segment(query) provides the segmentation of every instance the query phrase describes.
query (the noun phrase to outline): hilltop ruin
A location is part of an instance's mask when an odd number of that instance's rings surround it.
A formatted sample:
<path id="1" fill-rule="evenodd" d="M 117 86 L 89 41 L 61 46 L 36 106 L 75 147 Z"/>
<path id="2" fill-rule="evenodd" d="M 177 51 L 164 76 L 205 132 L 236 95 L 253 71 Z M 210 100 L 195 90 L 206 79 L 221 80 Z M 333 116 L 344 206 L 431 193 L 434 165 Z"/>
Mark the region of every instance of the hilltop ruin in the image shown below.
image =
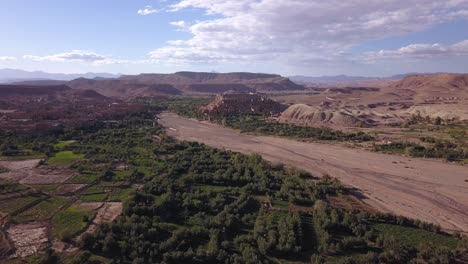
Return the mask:
<path id="1" fill-rule="evenodd" d="M 223 116 L 235 114 L 257 113 L 261 114 L 265 114 L 273 116 L 279 115 L 282 111 L 286 110 L 286 106 L 270 99 L 267 96 L 251 92 L 249 93 L 227 93 L 219 95 L 215 98 L 215 100 L 206 106 L 200 108 L 200 111 L 204 114 L 211 117 L 216 116 Z"/>

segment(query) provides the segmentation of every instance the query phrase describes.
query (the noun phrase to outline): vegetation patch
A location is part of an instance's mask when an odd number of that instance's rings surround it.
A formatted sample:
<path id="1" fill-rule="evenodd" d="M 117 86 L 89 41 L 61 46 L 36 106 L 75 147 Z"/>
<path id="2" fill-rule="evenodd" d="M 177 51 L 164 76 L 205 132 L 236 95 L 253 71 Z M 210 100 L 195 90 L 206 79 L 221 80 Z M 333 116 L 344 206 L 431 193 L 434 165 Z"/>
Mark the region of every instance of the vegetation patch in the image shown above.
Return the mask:
<path id="1" fill-rule="evenodd" d="M 93 174 L 89 174 L 85 173 L 87 174 L 82 174 L 74 177 L 70 179 L 67 181 L 68 183 L 81 184 L 89 184 L 93 183 L 97 181 L 99 177 L 97 175 Z"/>
<path id="2" fill-rule="evenodd" d="M 66 148 L 74 143 L 76 143 L 76 141 L 74 140 L 70 140 L 66 141 L 59 141 L 58 143 L 54 144 L 54 148 L 58 150 L 62 150 Z"/>
<path id="3" fill-rule="evenodd" d="M 427 244 L 431 244 L 437 247 L 446 247 L 451 249 L 455 249 L 459 244 L 459 240 L 451 236 L 440 234 L 435 233 L 420 229 L 409 227 L 382 223 L 378 223 L 373 226 L 379 233 L 386 237 L 391 237 L 395 238 L 398 242 L 403 244 L 407 246 L 418 246 Z"/>
<path id="4" fill-rule="evenodd" d="M 21 223 L 33 221 L 42 221 L 50 219 L 54 213 L 58 211 L 68 200 L 67 198 L 57 197 L 52 197 L 44 200 L 23 212 L 13 217 L 12 220 L 17 223 Z"/>
<path id="5" fill-rule="evenodd" d="M 84 202 L 99 202 L 104 201 L 107 199 L 108 195 L 107 193 L 99 193 L 97 194 L 92 194 L 84 195 L 80 196 L 80 200 Z"/>
<path id="6" fill-rule="evenodd" d="M 38 184 L 36 185 L 31 185 L 31 187 L 37 190 L 45 192 L 49 192 L 57 189 L 60 185 L 61 184 Z"/>
<path id="7" fill-rule="evenodd" d="M 90 223 L 96 213 L 91 210 L 87 210 L 80 207 L 76 205 L 72 205 L 66 209 L 55 214 L 52 219 L 52 223 L 53 233 L 55 237 L 63 241 L 67 241 L 71 239 L 80 232 L 84 230 Z"/>
<path id="8" fill-rule="evenodd" d="M 57 264 L 58 263 L 76 264 L 87 263 L 111 264 L 113 260 L 98 256 L 94 255 L 89 252 L 83 252 L 77 251 L 79 252 L 69 252 L 63 253 L 57 256 L 58 258 Z M 45 263 L 47 262 L 42 262 Z"/>
<path id="9" fill-rule="evenodd" d="M 468 159 L 468 146 L 465 141 L 465 143 L 458 144 L 447 141 L 443 141 L 430 137 L 423 137 L 419 139 L 426 144 L 424 145 L 414 143 L 404 142 L 396 142 L 385 144 L 374 145 L 374 150 L 380 152 L 391 154 L 404 154 L 412 157 L 435 158 L 441 158 L 445 159 L 449 161 L 463 161 L 464 159 Z"/>
<path id="10" fill-rule="evenodd" d="M 130 170 L 123 170 L 121 171 L 113 171 L 114 174 L 113 179 L 117 180 L 118 181 L 124 181 L 128 179 L 132 174 L 132 171 Z"/>
<path id="11" fill-rule="evenodd" d="M 0 200 L 0 212 L 4 212 L 9 214 L 18 212 L 40 199 L 44 198 L 44 195 L 35 194 L 34 195 L 30 195 L 17 198 L 8 199 L 2 200 Z"/>
<path id="12" fill-rule="evenodd" d="M 111 202 L 125 202 L 131 199 L 133 194 L 135 194 L 136 190 L 137 189 L 132 188 L 126 189 L 122 189 L 116 188 L 110 193 L 109 200 Z"/>
<path id="13" fill-rule="evenodd" d="M 80 194 L 84 195 L 97 194 L 102 194 L 110 191 L 110 188 L 105 186 L 95 185 L 81 191 Z"/>
<path id="14" fill-rule="evenodd" d="M 28 188 L 24 186 L 12 181 L 0 179 L 0 194 L 13 193 L 18 193 L 22 191 L 27 189 Z"/>
<path id="15" fill-rule="evenodd" d="M 80 159 L 84 158 L 85 155 L 83 154 L 77 154 L 72 151 L 62 151 L 57 153 L 56 152 L 55 156 L 49 159 L 48 162 L 54 164 L 68 164 Z"/>

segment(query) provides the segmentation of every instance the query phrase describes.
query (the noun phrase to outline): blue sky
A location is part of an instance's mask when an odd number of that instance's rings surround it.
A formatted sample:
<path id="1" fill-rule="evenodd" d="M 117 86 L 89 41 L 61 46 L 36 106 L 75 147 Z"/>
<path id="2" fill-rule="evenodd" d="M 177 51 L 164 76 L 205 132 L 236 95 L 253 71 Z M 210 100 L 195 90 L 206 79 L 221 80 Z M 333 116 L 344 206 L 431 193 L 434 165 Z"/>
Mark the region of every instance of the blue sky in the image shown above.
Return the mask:
<path id="1" fill-rule="evenodd" d="M 285 75 L 303 74 L 312 76 L 342 74 L 354 75 L 383 76 L 407 72 L 468 72 L 468 0 L 386 0 L 351 0 L 347 1 L 283 0 L 91 0 L 70 1 L 56 0 L 3 0 L 0 4 L 0 68 L 13 68 L 71 73 L 90 72 L 105 72 L 133 74 L 143 72 L 171 72 L 183 70 L 204 71 L 245 71 L 279 73 Z"/>

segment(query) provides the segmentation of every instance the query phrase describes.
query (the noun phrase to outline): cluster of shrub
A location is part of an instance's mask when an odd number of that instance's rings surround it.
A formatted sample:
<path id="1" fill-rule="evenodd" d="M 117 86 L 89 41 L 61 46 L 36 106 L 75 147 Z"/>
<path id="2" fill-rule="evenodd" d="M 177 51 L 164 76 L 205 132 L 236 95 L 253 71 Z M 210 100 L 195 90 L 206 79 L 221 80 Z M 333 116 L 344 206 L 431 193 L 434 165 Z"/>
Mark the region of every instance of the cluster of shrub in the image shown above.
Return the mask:
<path id="1" fill-rule="evenodd" d="M 257 133 L 266 135 L 270 135 L 290 137 L 302 139 L 330 140 L 337 141 L 371 141 L 375 140 L 375 138 L 363 132 L 351 133 L 324 127 L 320 128 L 316 127 L 307 127 L 290 124 L 281 123 L 274 121 L 268 121 L 264 116 L 255 114 L 245 114 L 243 115 L 232 115 L 221 119 L 221 123 L 233 128 L 238 129 L 246 133 Z"/>
<path id="2" fill-rule="evenodd" d="M 374 145 L 374 150 L 377 151 L 391 154 L 396 153 L 405 154 L 412 157 L 434 158 L 438 158 L 445 159 L 449 161 L 458 161 L 468 159 L 468 147 L 455 143 L 447 141 L 439 140 L 435 139 L 431 137 L 423 137 L 419 140 L 427 144 L 423 145 L 415 143 L 405 142 L 393 142 L 388 144 Z"/>

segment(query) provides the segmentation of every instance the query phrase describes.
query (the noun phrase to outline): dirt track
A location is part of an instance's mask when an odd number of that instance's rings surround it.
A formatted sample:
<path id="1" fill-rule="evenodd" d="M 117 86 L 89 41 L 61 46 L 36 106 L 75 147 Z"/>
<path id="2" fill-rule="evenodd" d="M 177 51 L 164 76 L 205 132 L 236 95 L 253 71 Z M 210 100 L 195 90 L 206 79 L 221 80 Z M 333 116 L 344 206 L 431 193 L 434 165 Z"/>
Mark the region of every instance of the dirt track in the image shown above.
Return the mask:
<path id="1" fill-rule="evenodd" d="M 468 233 L 468 181 L 468 167 L 431 160 L 409 158 L 382 154 L 318 143 L 307 143 L 273 137 L 245 135 L 233 130 L 208 123 L 179 117 L 170 113 L 163 113 L 159 122 L 167 128 L 169 135 L 181 140 L 202 142 L 208 145 L 245 153 L 258 153 L 268 160 L 292 165 L 306 170 L 315 175 L 320 176 L 326 173 L 341 180 L 345 184 L 352 186 L 360 190 L 366 203 L 383 212 L 391 212 L 413 218 L 439 224 L 446 230 L 456 230 Z"/>

